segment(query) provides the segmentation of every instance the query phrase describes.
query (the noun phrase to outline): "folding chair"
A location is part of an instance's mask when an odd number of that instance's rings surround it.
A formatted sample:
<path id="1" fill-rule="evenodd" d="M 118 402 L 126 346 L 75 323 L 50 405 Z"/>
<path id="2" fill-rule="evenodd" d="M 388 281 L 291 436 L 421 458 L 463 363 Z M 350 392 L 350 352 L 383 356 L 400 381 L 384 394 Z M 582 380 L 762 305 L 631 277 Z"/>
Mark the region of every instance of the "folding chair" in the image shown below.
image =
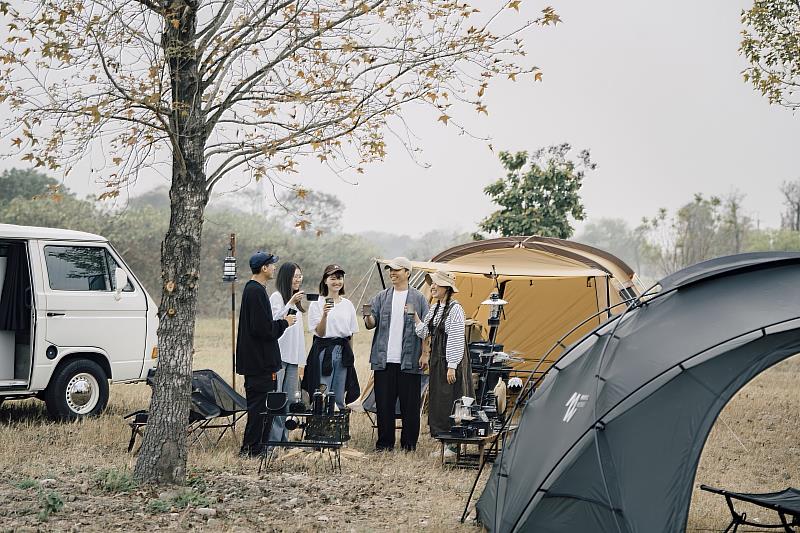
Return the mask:
<path id="1" fill-rule="evenodd" d="M 220 376 L 212 370 L 207 369 L 193 371 L 192 382 L 192 388 L 201 394 L 220 411 L 215 418 L 205 421 L 202 425 L 203 431 L 210 429 L 222 429 L 215 441 L 215 445 L 220 441 L 228 430 L 235 434 L 235 425 L 247 412 L 247 400 L 238 393 Z"/>
<path id="2" fill-rule="evenodd" d="M 187 437 L 194 437 L 190 443 L 196 443 L 201 437 L 203 433 L 210 423 L 216 418 L 220 416 L 221 412 L 219 408 L 198 392 L 192 392 L 191 399 L 191 404 L 187 426 Z M 133 450 L 137 436 L 143 436 L 144 429 L 148 422 L 149 414 L 147 410 L 140 410 L 125 415 L 123 419 L 128 420 L 128 424 L 131 428 L 131 435 L 128 446 L 128 453 Z"/>
<path id="3" fill-rule="evenodd" d="M 245 415 L 247 410 L 246 400 L 232 388 L 214 371 L 207 369 L 193 371 L 192 382 L 191 404 L 187 424 L 187 435 L 192 438 L 190 443 L 195 444 L 205 436 L 215 447 L 229 429 L 235 434 L 235 425 L 239 419 Z M 148 410 L 139 410 L 124 416 L 131 428 L 131 435 L 128 447 L 129 452 L 134 448 L 136 437 L 142 435 L 148 419 Z M 211 429 L 223 429 L 213 441 L 206 432 Z M 147 383 L 152 386 L 154 374 L 152 370 L 147 379 Z"/>
<path id="4" fill-rule="evenodd" d="M 740 525 L 750 526 L 769 529 L 782 529 L 788 533 L 794 532 L 796 528 L 800 528 L 800 490 L 793 488 L 788 488 L 780 492 L 764 493 L 738 493 L 712 487 L 703 484 L 699 487 L 706 491 L 724 496 L 732 518 L 724 533 L 731 531 L 735 533 Z M 748 521 L 746 512 L 739 513 L 735 510 L 732 500 L 745 502 L 774 511 L 778 514 L 780 524 L 765 524 L 758 522 Z"/>

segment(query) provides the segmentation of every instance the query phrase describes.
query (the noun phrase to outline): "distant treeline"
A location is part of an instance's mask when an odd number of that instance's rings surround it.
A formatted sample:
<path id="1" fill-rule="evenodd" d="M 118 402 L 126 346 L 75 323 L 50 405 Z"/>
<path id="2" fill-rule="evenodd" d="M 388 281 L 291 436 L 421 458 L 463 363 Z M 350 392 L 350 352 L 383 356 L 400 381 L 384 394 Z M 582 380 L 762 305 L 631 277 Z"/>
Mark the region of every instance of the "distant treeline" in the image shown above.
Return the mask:
<path id="1" fill-rule="evenodd" d="M 692 264 L 716 257 L 746 252 L 769 251 L 800 251 L 800 181 L 784 183 L 780 189 L 784 197 L 784 208 L 781 228 L 762 228 L 743 206 L 743 195 L 736 193 L 723 197 L 697 195 L 673 213 L 662 208 L 653 218 L 646 218 L 635 228 L 622 219 L 598 219 L 587 224 L 575 240 L 606 250 L 626 261 L 643 279 L 653 281 Z"/>
<path id="2" fill-rule="evenodd" d="M 204 316 L 225 316 L 230 310 L 230 285 L 222 281 L 223 260 L 228 253 L 230 233 L 236 233 L 237 249 L 238 294 L 244 281 L 250 277 L 247 260 L 254 251 L 265 250 L 278 254 L 282 261 L 292 261 L 300 265 L 305 277 L 303 289 L 315 293 L 323 270 L 328 263 L 339 263 L 347 272 L 346 288 L 350 297 L 356 300 L 362 295 L 364 283 L 355 290 L 359 281 L 371 279 L 366 291 L 367 299 L 381 287 L 373 259 L 405 254 L 413 259 L 425 259 L 454 244 L 462 235 L 433 233 L 417 239 L 396 235 L 373 233 L 365 236 L 345 234 L 330 228 L 318 235 L 316 231 L 300 230 L 279 215 L 271 217 L 253 213 L 247 195 L 237 198 L 238 206 L 211 204 L 206 212 L 203 234 L 198 313 Z M 158 303 L 161 295 L 161 276 L 160 259 L 161 245 L 169 223 L 169 205 L 164 190 L 133 198 L 125 209 L 111 211 L 90 199 L 80 199 L 44 174 L 33 171 L 13 169 L 0 174 L 0 223 L 54 227 L 95 233 L 108 238 Z M 277 207 L 271 210 L 279 214 L 283 208 Z"/>

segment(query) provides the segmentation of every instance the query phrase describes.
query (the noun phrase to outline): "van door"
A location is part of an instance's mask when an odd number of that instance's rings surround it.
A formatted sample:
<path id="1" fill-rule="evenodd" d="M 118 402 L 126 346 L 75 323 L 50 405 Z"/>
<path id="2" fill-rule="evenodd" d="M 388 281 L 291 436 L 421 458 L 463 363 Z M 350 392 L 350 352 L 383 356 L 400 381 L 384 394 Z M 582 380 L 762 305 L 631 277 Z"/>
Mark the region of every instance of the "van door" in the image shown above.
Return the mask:
<path id="1" fill-rule="evenodd" d="M 46 301 L 45 340 L 58 348 L 59 354 L 79 348 L 94 348 L 107 355 L 111 365 L 114 381 L 138 379 L 141 373 L 145 351 L 146 335 L 146 297 L 142 289 L 105 243 L 68 243 L 56 242 L 40 242 Z M 128 276 L 128 283 L 117 297 L 114 276 L 115 268 L 122 268 Z"/>

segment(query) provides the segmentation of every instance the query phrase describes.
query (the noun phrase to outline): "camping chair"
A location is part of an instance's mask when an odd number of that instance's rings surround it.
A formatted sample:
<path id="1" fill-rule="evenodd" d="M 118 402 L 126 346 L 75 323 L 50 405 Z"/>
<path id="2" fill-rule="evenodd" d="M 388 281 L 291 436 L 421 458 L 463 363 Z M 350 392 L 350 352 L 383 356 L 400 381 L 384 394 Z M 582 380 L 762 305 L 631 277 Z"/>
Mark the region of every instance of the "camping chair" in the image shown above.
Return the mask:
<path id="1" fill-rule="evenodd" d="M 701 484 L 700 489 L 713 493 L 723 495 L 731 513 L 732 520 L 724 531 L 726 533 L 730 530 L 735 533 L 740 525 L 754 526 L 759 528 L 774 529 L 782 528 L 786 533 L 794 533 L 795 527 L 800 528 L 800 490 L 793 488 L 788 488 L 780 492 L 764 493 L 738 493 L 712 487 Z M 757 522 L 748 521 L 746 512 L 738 513 L 735 509 L 732 501 L 734 499 L 775 511 L 778 515 L 781 524 L 764 524 Z"/>
<path id="2" fill-rule="evenodd" d="M 247 407 L 246 400 L 234 390 L 214 371 L 206 369 L 194 371 L 192 375 L 192 385 L 191 402 L 187 425 L 187 434 L 191 439 L 189 444 L 193 444 L 205 437 L 215 447 L 229 429 L 235 433 L 235 423 L 246 413 Z M 131 435 L 128 447 L 129 452 L 133 449 L 137 436 L 142 436 L 147 423 L 149 414 L 147 410 L 139 410 L 124 416 L 131 428 Z M 207 431 L 211 429 L 223 429 L 213 441 Z M 148 374 L 147 383 L 152 387 L 154 372 Z"/>
<path id="3" fill-rule="evenodd" d="M 201 424 L 204 433 L 206 429 L 223 429 L 218 435 L 214 446 L 220 441 L 228 430 L 235 434 L 235 425 L 247 412 L 247 400 L 239 394 L 220 376 L 212 370 L 206 369 L 193 371 L 192 382 L 192 389 L 199 392 L 219 409 L 219 413 L 215 418 L 207 420 Z"/>
<path id="4" fill-rule="evenodd" d="M 372 439 L 375 440 L 375 433 L 377 429 L 377 409 L 374 388 L 374 373 L 368 381 L 360 398 L 349 405 L 354 411 L 363 411 L 367 416 L 370 422 L 372 429 Z M 423 373 L 421 381 L 420 395 L 421 399 L 420 404 L 420 415 L 424 410 L 427 400 L 429 375 Z M 395 417 L 396 421 L 395 430 L 402 430 L 399 398 L 395 408 Z"/>

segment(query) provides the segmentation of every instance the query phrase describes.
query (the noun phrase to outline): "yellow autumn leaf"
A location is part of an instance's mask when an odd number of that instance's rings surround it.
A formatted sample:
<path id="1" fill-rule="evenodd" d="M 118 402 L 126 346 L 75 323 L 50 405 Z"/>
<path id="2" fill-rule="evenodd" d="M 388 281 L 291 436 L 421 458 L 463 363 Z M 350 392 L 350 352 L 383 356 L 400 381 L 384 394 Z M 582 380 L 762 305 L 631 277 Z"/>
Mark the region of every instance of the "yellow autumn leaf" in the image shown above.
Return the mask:
<path id="1" fill-rule="evenodd" d="M 17 147 L 21 147 L 22 139 L 20 138 L 16 138 L 12 140 L 12 145 Z"/>
<path id="2" fill-rule="evenodd" d="M 178 29 L 180 25 L 180 21 L 177 19 L 171 19 L 170 22 L 174 29 Z"/>
<path id="3" fill-rule="evenodd" d="M 536 72 L 534 76 L 535 81 L 542 81 L 542 76 L 543 76 L 541 72 Z"/>
<path id="4" fill-rule="evenodd" d="M 99 111 L 98 106 L 88 106 L 83 108 L 83 111 L 91 114 L 92 116 L 92 120 L 94 123 L 98 123 L 101 119 L 101 115 Z"/>
<path id="5" fill-rule="evenodd" d="M 449 116 L 445 114 L 442 114 L 437 120 L 444 123 L 446 125 L 448 124 Z"/>
<path id="6" fill-rule="evenodd" d="M 516 10 L 517 11 L 519 11 L 519 6 L 521 2 L 520 0 L 513 0 L 509 2 L 508 7 L 508 8 L 512 8 Z"/>
<path id="7" fill-rule="evenodd" d="M 118 165 L 122 163 L 123 159 L 120 157 L 114 157 L 112 160 L 113 164 Z"/>

